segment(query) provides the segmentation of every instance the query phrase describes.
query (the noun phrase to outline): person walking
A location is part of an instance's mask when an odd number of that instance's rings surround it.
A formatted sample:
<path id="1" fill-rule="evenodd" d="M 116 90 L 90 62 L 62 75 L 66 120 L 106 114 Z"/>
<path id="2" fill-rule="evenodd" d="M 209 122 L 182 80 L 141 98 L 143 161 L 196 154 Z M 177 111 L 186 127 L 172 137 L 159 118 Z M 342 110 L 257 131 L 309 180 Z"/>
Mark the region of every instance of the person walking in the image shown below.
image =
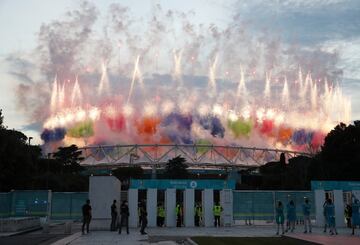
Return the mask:
<path id="1" fill-rule="evenodd" d="M 220 227 L 220 219 L 221 213 L 223 210 L 222 206 L 218 203 L 220 202 L 216 202 L 216 203 L 213 208 L 214 222 L 214 226 L 216 227 Z"/>
<path id="2" fill-rule="evenodd" d="M 329 226 L 327 217 L 326 212 L 326 208 L 328 204 L 330 199 L 328 198 L 326 198 L 324 204 L 323 203 L 323 208 L 324 224 L 324 231 L 322 232 L 326 233 L 327 227 Z"/>
<path id="3" fill-rule="evenodd" d="M 279 235 L 279 229 L 281 225 L 282 230 L 282 234 L 284 234 L 284 210 L 283 205 L 281 201 L 279 201 L 275 211 L 276 211 L 276 213 L 275 218 L 277 226 L 277 230 L 276 235 Z"/>
<path id="4" fill-rule="evenodd" d="M 123 224 L 126 228 L 127 234 L 129 234 L 129 226 L 128 222 L 129 218 L 129 209 L 127 201 L 123 201 L 123 202 L 120 208 L 120 214 L 121 216 L 119 228 L 119 234 L 121 234 Z"/>
<path id="5" fill-rule="evenodd" d="M 304 233 L 307 233 L 309 229 L 309 233 L 312 233 L 312 228 L 310 216 L 311 206 L 308 199 L 306 198 L 304 203 L 302 204 L 302 208 L 304 220 Z"/>
<path id="6" fill-rule="evenodd" d="M 350 203 L 346 204 L 345 210 L 344 211 L 344 215 L 346 220 L 347 228 L 352 228 L 351 219 L 352 221 L 352 204 L 348 204 Z"/>
<path id="7" fill-rule="evenodd" d="M 144 203 L 143 203 L 140 208 L 140 213 L 141 227 L 140 232 L 142 235 L 146 235 L 147 233 L 146 234 L 145 229 L 147 226 L 148 221 L 147 218 L 147 213 Z"/>
<path id="8" fill-rule="evenodd" d="M 157 226 L 162 227 L 164 226 L 165 214 L 165 210 L 162 203 L 160 203 L 157 209 Z"/>
<path id="9" fill-rule="evenodd" d="M 86 225 L 86 231 L 88 235 L 89 233 L 89 227 L 91 220 L 92 215 L 91 213 L 91 209 L 92 209 L 90 204 L 90 200 L 88 199 L 84 205 L 82 207 L 83 222 L 82 225 L 82 232 L 83 236 L 85 234 L 84 229 Z"/>
<path id="10" fill-rule="evenodd" d="M 111 206 L 111 225 L 110 230 L 112 231 L 116 231 L 117 227 L 117 221 L 118 215 L 116 203 L 116 200 L 113 200 L 113 204 Z"/>
<path id="11" fill-rule="evenodd" d="M 200 203 L 197 203 L 195 207 L 195 222 L 194 222 L 196 227 L 199 227 L 200 225 L 200 221 L 202 217 L 202 208 Z"/>
<path id="12" fill-rule="evenodd" d="M 183 210 L 181 205 L 180 204 L 179 202 L 176 206 L 175 211 L 176 215 L 177 225 L 175 226 L 180 227 L 182 226 L 182 222 Z"/>
<path id="13" fill-rule="evenodd" d="M 289 224 L 289 231 L 293 232 L 295 228 L 296 214 L 296 208 L 293 200 L 291 200 L 287 206 L 287 220 Z"/>
<path id="14" fill-rule="evenodd" d="M 335 235 L 339 234 L 337 232 L 335 220 L 335 206 L 333 204 L 331 199 L 328 199 L 328 202 L 326 206 L 325 207 L 325 213 L 328 226 L 329 226 L 331 236 L 332 235 L 336 234 Z"/>
<path id="15" fill-rule="evenodd" d="M 355 230 L 356 226 L 360 226 L 360 215 L 359 211 L 360 207 L 360 204 L 358 199 L 354 198 L 354 200 L 352 204 L 352 216 L 351 220 L 352 226 L 352 235 L 354 235 Z"/>

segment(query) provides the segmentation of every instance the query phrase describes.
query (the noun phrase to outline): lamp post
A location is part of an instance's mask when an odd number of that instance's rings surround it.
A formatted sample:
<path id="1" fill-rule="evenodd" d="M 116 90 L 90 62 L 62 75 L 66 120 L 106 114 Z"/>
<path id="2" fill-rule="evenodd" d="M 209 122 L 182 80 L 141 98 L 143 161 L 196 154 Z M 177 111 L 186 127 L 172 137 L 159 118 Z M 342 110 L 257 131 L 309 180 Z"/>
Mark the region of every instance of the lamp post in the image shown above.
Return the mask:
<path id="1" fill-rule="evenodd" d="M 31 141 L 33 138 L 34 137 L 29 137 L 28 140 L 28 144 L 31 145 Z"/>

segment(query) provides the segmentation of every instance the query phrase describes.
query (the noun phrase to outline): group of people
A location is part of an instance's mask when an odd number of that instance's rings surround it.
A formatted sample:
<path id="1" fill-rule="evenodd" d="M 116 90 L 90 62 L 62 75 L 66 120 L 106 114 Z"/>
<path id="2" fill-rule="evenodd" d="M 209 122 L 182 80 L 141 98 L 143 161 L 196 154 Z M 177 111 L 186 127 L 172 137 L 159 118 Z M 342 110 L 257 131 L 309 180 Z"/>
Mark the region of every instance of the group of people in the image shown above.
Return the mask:
<path id="1" fill-rule="evenodd" d="M 277 230 L 276 234 L 279 235 L 280 226 L 282 234 L 286 232 L 294 232 L 297 219 L 296 212 L 296 207 L 294 201 L 290 200 L 286 207 L 286 229 L 284 229 L 285 218 L 284 211 L 284 206 L 281 201 L 278 201 L 275 212 L 275 219 L 277 226 Z M 121 234 L 123 225 L 125 226 L 127 234 L 129 234 L 129 209 L 127 201 L 123 201 L 120 207 L 120 220 L 118 217 L 118 210 L 116 204 L 116 200 L 113 200 L 113 204 L 111 206 L 111 220 L 110 231 L 117 231 Z M 360 204 L 358 199 L 353 198 L 353 202 L 345 207 L 345 217 L 349 228 L 352 228 L 352 234 L 354 235 L 355 228 L 360 225 Z M 338 235 L 335 220 L 335 207 L 331 199 L 327 198 L 323 205 L 323 213 L 325 220 L 324 231 L 325 233 L 328 227 L 331 235 Z M 302 210 L 304 225 L 304 233 L 312 232 L 311 220 L 310 216 L 311 210 L 311 205 L 308 199 L 306 199 L 302 205 Z M 82 229 L 82 234 L 85 234 L 85 226 L 86 228 L 86 232 L 89 233 L 89 226 L 92 217 L 90 201 L 89 199 L 82 207 L 83 220 Z M 139 204 L 139 214 L 140 234 L 147 234 L 145 231 L 148 222 L 147 217 L 146 205 L 144 201 Z M 194 209 L 194 222 L 195 226 L 200 226 L 202 222 L 203 212 L 202 207 L 200 203 L 196 203 Z M 220 219 L 223 208 L 217 201 L 213 208 L 214 222 L 214 227 L 220 227 Z M 164 226 L 165 216 L 165 210 L 164 206 L 161 202 L 157 208 L 157 226 L 162 227 Z M 181 227 L 183 223 L 183 209 L 181 204 L 177 203 L 175 210 L 176 218 L 176 226 Z"/>
<path id="2" fill-rule="evenodd" d="M 289 231 L 294 233 L 295 228 L 295 224 L 297 219 L 296 212 L 296 208 L 295 204 L 293 200 L 290 200 L 288 204 L 286 206 L 286 229 L 284 230 L 285 217 L 284 212 L 284 207 L 281 201 L 278 201 L 275 212 L 275 219 L 277 226 L 277 230 L 276 234 L 279 235 L 280 226 L 281 228 L 282 234 Z M 312 231 L 311 221 L 310 217 L 311 205 L 308 199 L 305 199 L 304 203 L 302 205 L 302 210 L 304 221 L 304 233 L 308 233 L 307 232 L 311 233 Z"/>
<path id="3" fill-rule="evenodd" d="M 201 226 L 203 221 L 203 213 L 202 206 L 200 202 L 195 203 L 194 212 L 194 225 L 197 227 Z M 176 227 L 182 227 L 183 225 L 183 213 L 184 215 L 183 207 L 181 203 L 177 203 L 175 209 L 176 223 Z M 158 227 L 162 227 L 166 224 L 164 224 L 165 218 L 165 209 L 163 203 L 159 203 L 158 207 L 157 208 L 157 225 Z M 214 205 L 213 209 L 214 221 L 214 226 L 216 227 L 220 227 L 220 219 L 223 209 L 218 202 Z"/>
<path id="4" fill-rule="evenodd" d="M 359 226 L 360 228 L 360 204 L 358 199 L 354 196 L 352 196 L 352 200 L 351 204 L 347 204 L 344 212 L 347 225 L 348 228 L 352 228 L 352 236 L 353 234 L 354 236 L 356 227 Z M 335 207 L 331 199 L 327 198 L 324 203 L 323 206 L 323 212 L 325 220 L 324 229 L 324 233 L 326 232 L 328 227 L 331 230 L 329 231 L 331 235 L 337 235 L 338 233 L 337 232 L 335 220 Z"/>

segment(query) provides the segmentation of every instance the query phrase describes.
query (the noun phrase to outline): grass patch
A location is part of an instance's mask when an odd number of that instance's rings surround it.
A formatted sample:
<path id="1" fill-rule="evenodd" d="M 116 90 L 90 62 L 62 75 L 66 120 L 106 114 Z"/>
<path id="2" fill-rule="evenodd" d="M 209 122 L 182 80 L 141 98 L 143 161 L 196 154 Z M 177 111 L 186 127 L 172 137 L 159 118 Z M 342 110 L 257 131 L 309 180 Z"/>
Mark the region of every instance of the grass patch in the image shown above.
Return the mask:
<path id="1" fill-rule="evenodd" d="M 192 237 L 191 239 L 195 242 L 200 245 L 313 245 L 317 243 L 313 243 L 286 237 Z"/>

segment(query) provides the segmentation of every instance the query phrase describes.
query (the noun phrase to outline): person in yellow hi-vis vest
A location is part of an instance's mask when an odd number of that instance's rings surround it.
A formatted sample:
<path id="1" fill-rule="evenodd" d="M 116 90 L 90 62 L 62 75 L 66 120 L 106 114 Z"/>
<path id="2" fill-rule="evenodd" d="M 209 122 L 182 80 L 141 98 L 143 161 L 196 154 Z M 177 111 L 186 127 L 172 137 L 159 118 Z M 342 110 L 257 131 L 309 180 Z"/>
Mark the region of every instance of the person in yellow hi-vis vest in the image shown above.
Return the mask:
<path id="1" fill-rule="evenodd" d="M 200 222 L 202 218 L 202 207 L 200 203 L 197 203 L 195 207 L 194 214 L 195 212 L 195 226 L 199 227 L 200 226 Z"/>
<path id="2" fill-rule="evenodd" d="M 176 216 L 177 225 L 175 226 L 180 227 L 182 226 L 182 222 L 183 210 L 181 205 L 180 204 L 179 202 L 176 206 L 175 210 Z"/>
<path id="3" fill-rule="evenodd" d="M 216 227 L 220 227 L 220 219 L 221 213 L 223 210 L 222 206 L 217 202 L 216 203 L 213 208 L 214 220 L 214 226 Z"/>
<path id="4" fill-rule="evenodd" d="M 157 226 L 162 227 L 163 227 L 165 218 L 165 211 L 164 207 L 162 203 L 161 202 L 158 206 L 157 211 Z"/>

